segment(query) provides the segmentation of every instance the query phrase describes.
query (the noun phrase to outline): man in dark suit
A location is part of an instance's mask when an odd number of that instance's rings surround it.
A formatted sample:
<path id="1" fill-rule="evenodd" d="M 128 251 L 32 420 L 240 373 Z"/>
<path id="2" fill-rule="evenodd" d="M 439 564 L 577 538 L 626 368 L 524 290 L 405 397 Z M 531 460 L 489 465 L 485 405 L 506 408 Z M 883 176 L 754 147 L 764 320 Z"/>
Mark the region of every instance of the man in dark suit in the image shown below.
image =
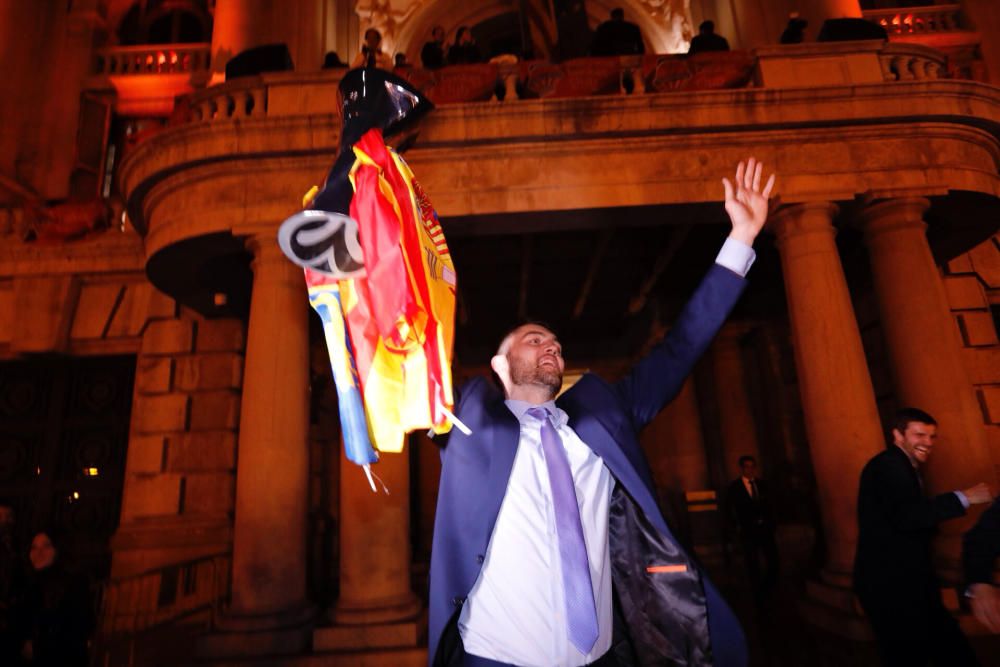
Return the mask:
<path id="1" fill-rule="evenodd" d="M 758 602 L 762 601 L 763 595 L 777 583 L 778 555 L 774 533 L 774 524 L 771 514 L 770 497 L 766 483 L 756 477 L 756 460 L 751 455 L 739 457 L 741 476 L 730 483 L 726 497 L 728 516 L 737 529 L 749 578 Z M 761 558 L 765 565 L 765 571 L 761 573 Z"/>
<path id="2" fill-rule="evenodd" d="M 993 583 L 993 572 L 995 563 L 1000 554 L 1000 498 L 998 498 L 983 514 L 972 529 L 964 535 L 962 557 L 964 578 L 966 586 L 965 594 L 970 600 L 970 605 L 975 617 L 992 632 L 1000 634 L 1000 590 Z"/>
<path id="3" fill-rule="evenodd" d="M 709 581 L 675 541 L 658 508 L 650 470 L 638 443 L 638 433 L 678 391 L 742 292 L 753 253 L 750 246 L 764 224 L 774 176 L 761 188 L 762 166 L 753 159 L 737 168 L 735 185 L 725 178 L 726 205 L 733 227 L 721 253 L 667 336 L 617 384 L 610 384 L 589 373 L 556 400 L 564 370 L 560 344 L 551 329 L 533 322 L 517 327 L 504 338 L 490 364 L 503 385 L 502 393 L 485 378 L 475 378 L 462 386 L 454 411 L 472 435 L 453 430 L 444 446 L 430 572 L 429 659 L 433 665 L 579 667 L 586 665 L 678 664 L 694 666 L 738 667 L 746 664 L 745 642 L 738 622 Z"/>
<path id="4" fill-rule="evenodd" d="M 952 667 L 978 664 L 969 644 L 941 600 L 940 583 L 933 567 L 931 551 L 932 537 L 939 522 L 964 515 L 969 505 L 990 502 L 990 492 L 984 482 L 963 491 L 943 493 L 932 498 L 925 497 L 920 467 L 927 462 L 935 443 L 937 428 L 935 420 L 925 411 L 906 407 L 897 413 L 892 432 L 893 442 L 888 449 L 872 458 L 862 471 L 858 500 L 859 535 L 854 570 L 854 589 L 873 629 L 884 664 L 892 666 L 921 666 L 929 664 Z"/>
<path id="5" fill-rule="evenodd" d="M 625 20 L 624 9 L 616 8 L 611 11 L 609 20 L 602 23 L 596 29 L 591 47 L 591 54 L 595 56 L 640 55 L 645 53 L 645 47 L 640 29 L 636 24 Z"/>
<path id="6" fill-rule="evenodd" d="M 714 32 L 715 27 L 714 22 L 710 20 L 705 20 L 699 26 L 699 34 L 693 37 L 690 44 L 688 54 L 693 55 L 704 52 L 717 51 L 729 51 L 730 48 L 727 40 Z"/>

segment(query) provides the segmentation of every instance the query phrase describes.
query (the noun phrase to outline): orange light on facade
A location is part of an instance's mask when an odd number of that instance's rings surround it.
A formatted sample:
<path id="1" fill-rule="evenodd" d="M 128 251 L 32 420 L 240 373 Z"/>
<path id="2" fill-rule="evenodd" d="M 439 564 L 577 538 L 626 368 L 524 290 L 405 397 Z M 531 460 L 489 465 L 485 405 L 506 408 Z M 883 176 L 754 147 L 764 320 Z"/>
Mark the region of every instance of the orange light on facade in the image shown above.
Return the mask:
<path id="1" fill-rule="evenodd" d="M 98 468 L 94 467 L 89 467 L 83 469 L 85 476 L 91 477 L 95 477 L 99 476 L 99 472 Z"/>
<path id="2" fill-rule="evenodd" d="M 167 58 L 165 53 L 163 52 L 158 52 L 157 57 L 157 62 L 158 66 L 162 67 L 166 62 Z"/>

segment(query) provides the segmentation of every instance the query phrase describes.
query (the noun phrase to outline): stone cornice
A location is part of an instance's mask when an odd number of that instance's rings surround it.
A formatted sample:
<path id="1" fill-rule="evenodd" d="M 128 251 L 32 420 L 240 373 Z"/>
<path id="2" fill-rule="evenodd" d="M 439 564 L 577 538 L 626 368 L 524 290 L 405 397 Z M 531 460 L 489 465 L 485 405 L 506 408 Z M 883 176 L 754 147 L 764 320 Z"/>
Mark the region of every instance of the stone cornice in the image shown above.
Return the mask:
<path id="1" fill-rule="evenodd" d="M 55 244 L 19 241 L 12 236 L 0 238 L 0 276 L 25 276 L 36 275 L 81 274 L 138 273 L 143 271 L 145 262 L 143 240 L 131 230 L 124 232 L 111 229 L 96 237 L 81 240 Z"/>
<path id="2" fill-rule="evenodd" d="M 645 204 L 664 204 L 718 201 L 719 179 L 743 156 L 753 153 L 780 172 L 779 192 L 784 202 L 850 199 L 861 192 L 899 189 L 934 196 L 955 188 L 1000 196 L 1000 89 L 973 81 L 931 80 L 808 88 L 754 89 L 443 105 L 422 122 L 417 144 L 406 156 L 443 216 Z M 195 122 L 168 130 L 139 145 L 121 165 L 120 176 L 131 216 L 140 230 L 163 223 L 146 245 L 149 254 L 169 243 L 199 233 L 237 229 L 250 218 L 272 226 L 296 209 L 300 194 L 323 177 L 336 151 L 339 122 L 333 112 L 294 115 L 286 98 L 279 113 Z M 303 77 L 302 99 L 316 99 L 311 87 L 331 85 L 324 78 Z M 286 97 L 296 89 L 287 74 L 277 85 Z"/>

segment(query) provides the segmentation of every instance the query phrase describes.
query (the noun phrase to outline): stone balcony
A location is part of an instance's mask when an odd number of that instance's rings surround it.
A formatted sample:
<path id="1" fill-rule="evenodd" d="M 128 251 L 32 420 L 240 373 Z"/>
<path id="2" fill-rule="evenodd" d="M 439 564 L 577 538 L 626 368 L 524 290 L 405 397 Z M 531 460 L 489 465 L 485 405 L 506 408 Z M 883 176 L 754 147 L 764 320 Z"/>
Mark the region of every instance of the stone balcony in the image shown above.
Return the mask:
<path id="1" fill-rule="evenodd" d="M 617 207 L 655 207 L 662 214 L 715 221 L 720 179 L 744 156 L 753 154 L 778 170 L 781 202 L 820 200 L 842 202 L 902 195 L 928 196 L 935 203 L 928 217 L 949 234 L 937 250 L 948 257 L 993 234 L 1000 212 L 1000 89 L 974 82 L 944 79 L 945 57 L 921 45 L 843 42 L 758 48 L 745 87 L 672 92 L 645 89 L 643 93 L 539 97 L 442 104 L 420 124 L 418 140 L 406 156 L 448 226 L 449 234 L 478 234 L 517 221 L 518 228 L 612 224 L 599 215 L 576 215 L 580 211 L 613 211 Z M 337 71 L 265 74 L 197 92 L 191 99 L 191 118 L 139 144 L 123 161 L 119 174 L 131 221 L 144 237 L 150 278 L 172 295 L 194 289 L 192 272 L 171 269 L 179 261 L 198 263 L 220 252 L 232 256 L 242 251 L 241 236 L 273 233 L 280 221 L 299 208 L 302 193 L 323 179 L 336 151 L 338 132 Z M 213 250 L 201 242 L 223 243 Z"/>
<path id="2" fill-rule="evenodd" d="M 120 115 L 165 116 L 173 109 L 175 98 L 203 87 L 208 83 L 210 72 L 210 45 L 206 43 L 128 46 L 99 49 L 95 54 L 92 73 L 85 85 L 88 90 L 114 89 L 115 93 L 115 107 Z"/>

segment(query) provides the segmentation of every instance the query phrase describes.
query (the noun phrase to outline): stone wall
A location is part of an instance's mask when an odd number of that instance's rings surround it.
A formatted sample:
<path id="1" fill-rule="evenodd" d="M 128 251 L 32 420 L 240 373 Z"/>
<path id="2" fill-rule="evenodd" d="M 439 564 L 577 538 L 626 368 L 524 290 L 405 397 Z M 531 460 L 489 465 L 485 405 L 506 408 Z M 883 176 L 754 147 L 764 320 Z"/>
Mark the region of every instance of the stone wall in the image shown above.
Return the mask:
<path id="1" fill-rule="evenodd" d="M 131 434 L 123 500 L 121 526 L 114 542 L 115 557 L 112 575 L 118 577 L 175 562 L 231 550 L 237 437 L 245 339 L 244 324 L 237 320 L 206 320 L 182 308 L 178 314 L 151 318 L 143 333 L 138 358 Z"/>
<path id="2" fill-rule="evenodd" d="M 975 388 L 983 413 L 992 460 L 1000 473 L 1000 344 L 997 333 L 997 319 L 994 313 L 1000 302 L 1000 239 L 996 235 L 945 265 L 943 275 L 948 300 L 963 342 L 966 371 Z"/>

